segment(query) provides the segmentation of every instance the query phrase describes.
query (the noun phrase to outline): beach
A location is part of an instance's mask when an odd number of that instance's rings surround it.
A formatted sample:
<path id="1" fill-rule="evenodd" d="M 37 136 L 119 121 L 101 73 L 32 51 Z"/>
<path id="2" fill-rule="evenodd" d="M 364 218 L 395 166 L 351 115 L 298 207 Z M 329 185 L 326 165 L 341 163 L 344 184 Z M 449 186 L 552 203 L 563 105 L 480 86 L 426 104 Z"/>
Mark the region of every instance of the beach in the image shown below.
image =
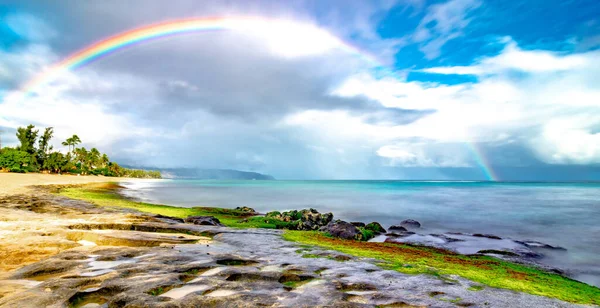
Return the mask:
<path id="1" fill-rule="evenodd" d="M 113 177 L 91 176 L 58 175 L 56 174 L 24 173 L 4 173 L 0 172 L 0 196 L 6 195 L 26 193 L 30 191 L 29 186 L 44 185 L 67 185 L 89 183 L 113 182 L 128 181 L 135 181 L 135 179 L 130 179 Z"/>
<path id="2" fill-rule="evenodd" d="M 149 307 L 229 306 L 248 307 L 262 306 L 425 307 L 485 306 L 498 307 L 579 307 L 574 302 L 493 287 L 452 274 L 403 259 L 386 263 L 376 259 L 353 254 L 353 249 L 364 249 L 362 242 L 350 240 L 335 240 L 317 235 L 315 244 L 307 240 L 306 232 L 255 228 L 239 228 L 250 219 L 262 217 L 251 211 L 213 208 L 179 208 L 142 203 L 119 196 L 122 187 L 104 182 L 125 180 L 117 178 L 62 176 L 35 174 L 0 174 L 3 195 L 0 199 L 0 307 L 29 307 L 60 306 L 83 307 L 116 306 Z M 535 272 L 559 283 L 571 284 L 588 297 L 574 298 L 567 292 L 565 299 L 585 303 L 598 303 L 593 294 L 597 289 L 550 274 Z M 185 217 L 199 211 L 214 213 L 226 224 L 234 223 L 237 227 L 199 224 Z M 405 248 L 385 243 L 368 243 L 373 250 L 385 248 L 381 253 L 396 256 L 406 253 Z M 509 282 L 532 270 L 519 265 L 511 266 Z M 461 266 L 466 260 L 456 254 L 440 252 L 447 262 Z M 504 266 L 501 262 L 477 256 L 473 261 Z M 416 257 L 431 252 L 425 248 L 416 248 Z M 551 290 L 557 286 L 539 286 Z"/>

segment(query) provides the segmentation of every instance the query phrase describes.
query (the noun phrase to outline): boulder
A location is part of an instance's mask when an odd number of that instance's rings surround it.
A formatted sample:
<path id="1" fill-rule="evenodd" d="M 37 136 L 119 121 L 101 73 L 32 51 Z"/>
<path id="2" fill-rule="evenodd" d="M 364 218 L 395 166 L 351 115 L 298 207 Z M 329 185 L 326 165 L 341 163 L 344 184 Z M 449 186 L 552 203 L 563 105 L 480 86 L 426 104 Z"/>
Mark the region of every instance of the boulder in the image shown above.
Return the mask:
<path id="1" fill-rule="evenodd" d="M 408 231 L 407 229 L 401 226 L 395 225 L 391 226 L 390 226 L 388 230 L 391 233 L 399 233 Z"/>
<path id="2" fill-rule="evenodd" d="M 344 239 L 350 239 L 361 240 L 363 236 L 361 231 L 357 227 L 350 223 L 341 220 L 337 220 L 331 222 L 325 226 L 320 228 L 319 230 L 325 232 L 329 233 L 331 236 Z"/>
<path id="3" fill-rule="evenodd" d="M 364 228 L 366 226 L 365 223 L 361 222 L 351 222 L 351 224 L 357 227 L 362 227 Z"/>
<path id="4" fill-rule="evenodd" d="M 218 219 L 212 216 L 190 216 L 185 219 L 185 223 L 190 223 L 198 225 L 220 226 L 224 226 Z"/>
<path id="5" fill-rule="evenodd" d="M 406 219 L 408 220 L 403 220 L 399 225 L 407 229 L 417 229 L 421 227 L 421 225 L 418 221 L 411 219 Z"/>
<path id="6" fill-rule="evenodd" d="M 377 222 L 372 222 L 363 227 L 367 230 L 368 230 L 372 231 L 377 234 L 385 233 L 387 231 Z"/>

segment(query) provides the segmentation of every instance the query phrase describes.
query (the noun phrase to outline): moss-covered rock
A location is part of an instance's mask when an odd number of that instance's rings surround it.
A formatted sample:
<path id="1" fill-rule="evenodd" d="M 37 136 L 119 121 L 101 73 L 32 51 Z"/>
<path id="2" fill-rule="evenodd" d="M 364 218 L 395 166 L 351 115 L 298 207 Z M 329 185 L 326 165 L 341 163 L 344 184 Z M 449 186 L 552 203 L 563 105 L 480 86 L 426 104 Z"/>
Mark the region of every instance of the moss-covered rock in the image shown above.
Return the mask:
<path id="1" fill-rule="evenodd" d="M 275 211 L 267 213 L 264 217 L 273 220 L 277 220 L 283 222 L 284 229 L 297 230 L 307 230 L 305 231 L 317 230 L 332 221 L 333 217 L 333 213 L 320 213 L 316 210 L 311 208 L 312 209 L 294 210 L 282 212 Z"/>
<path id="2" fill-rule="evenodd" d="M 374 232 L 378 234 L 383 233 L 387 232 L 386 231 L 378 222 L 372 222 L 363 227 L 367 230 L 369 230 Z"/>

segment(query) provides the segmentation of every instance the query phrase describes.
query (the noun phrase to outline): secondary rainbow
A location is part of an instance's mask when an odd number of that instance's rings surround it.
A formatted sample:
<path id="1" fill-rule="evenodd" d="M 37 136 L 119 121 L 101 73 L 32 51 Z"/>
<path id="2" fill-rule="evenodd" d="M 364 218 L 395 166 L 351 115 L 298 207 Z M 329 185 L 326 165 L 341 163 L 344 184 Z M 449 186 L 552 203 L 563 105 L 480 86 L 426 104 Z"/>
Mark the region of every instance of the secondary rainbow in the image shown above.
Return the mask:
<path id="1" fill-rule="evenodd" d="M 327 40 L 334 49 L 339 49 L 354 55 L 369 63 L 374 72 L 385 75 L 394 75 L 392 71 L 384 65 L 375 57 L 344 41 L 332 34 L 322 29 L 309 25 L 304 25 L 283 20 L 262 18 L 263 17 L 219 17 L 215 18 L 202 18 L 182 19 L 153 24 L 123 32 L 92 44 L 53 65 L 24 84 L 16 94 L 20 98 L 26 97 L 34 93 L 37 88 L 46 84 L 57 78 L 61 73 L 82 67 L 100 58 L 133 45 L 153 40 L 187 33 L 218 30 L 230 30 L 244 32 L 269 33 L 274 30 L 281 29 L 285 30 L 285 26 L 298 27 L 310 27 Z M 489 163 L 478 149 L 474 143 L 468 144 L 472 150 L 476 161 L 489 181 L 494 181 L 498 178 L 494 173 Z"/>
<path id="2" fill-rule="evenodd" d="M 467 146 L 471 151 L 476 163 L 480 168 L 484 175 L 488 181 L 498 181 L 500 180 L 498 176 L 494 170 L 491 164 L 484 154 L 483 150 L 478 146 L 476 142 L 467 142 Z"/>

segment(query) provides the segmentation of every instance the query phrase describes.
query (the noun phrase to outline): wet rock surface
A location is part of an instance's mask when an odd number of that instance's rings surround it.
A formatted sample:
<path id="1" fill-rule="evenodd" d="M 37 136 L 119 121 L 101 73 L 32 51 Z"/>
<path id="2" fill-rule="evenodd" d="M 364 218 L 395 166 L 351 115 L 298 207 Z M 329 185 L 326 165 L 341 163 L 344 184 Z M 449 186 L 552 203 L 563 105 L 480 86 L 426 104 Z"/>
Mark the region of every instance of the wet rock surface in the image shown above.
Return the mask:
<path id="1" fill-rule="evenodd" d="M 212 216 L 190 216 L 184 219 L 184 223 L 189 223 L 199 225 L 220 226 L 224 226 L 218 219 Z"/>
<path id="2" fill-rule="evenodd" d="M 36 207 L 29 201 L 18 203 L 0 201 L 0 211 L 23 207 L 29 209 L 19 209 L 23 215 L 35 210 L 48 213 L 52 210 L 72 213 L 73 219 L 61 222 L 65 233 L 71 235 L 77 247 L 65 249 L 60 253 L 11 271 L 0 277 L 0 286 L 7 289 L 0 296 L 0 307 L 298 307 L 454 307 L 459 306 L 482 307 L 564 307 L 577 306 L 553 299 L 487 287 L 477 292 L 472 290 L 473 282 L 452 275 L 452 281 L 429 275 L 408 275 L 378 267 L 376 260 L 359 258 L 332 251 L 284 241 L 279 230 L 255 229 L 238 229 L 182 223 L 169 218 L 100 209 L 85 203 L 46 195 Z M 82 234 L 103 235 L 111 240 L 104 242 L 92 236 L 81 239 Z M 339 226 L 358 228 L 350 223 L 338 222 Z M 111 220 L 97 218 L 109 214 L 114 216 Z M 159 244 L 147 245 L 142 241 L 146 236 L 150 242 Z M 461 235 L 444 235 L 457 238 Z"/>
<path id="3" fill-rule="evenodd" d="M 417 229 L 421 227 L 421 225 L 418 221 L 411 219 L 406 219 L 400 223 L 400 226 L 410 230 L 411 229 Z"/>

